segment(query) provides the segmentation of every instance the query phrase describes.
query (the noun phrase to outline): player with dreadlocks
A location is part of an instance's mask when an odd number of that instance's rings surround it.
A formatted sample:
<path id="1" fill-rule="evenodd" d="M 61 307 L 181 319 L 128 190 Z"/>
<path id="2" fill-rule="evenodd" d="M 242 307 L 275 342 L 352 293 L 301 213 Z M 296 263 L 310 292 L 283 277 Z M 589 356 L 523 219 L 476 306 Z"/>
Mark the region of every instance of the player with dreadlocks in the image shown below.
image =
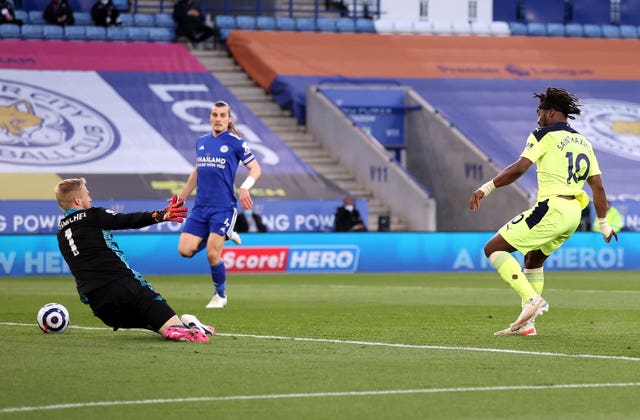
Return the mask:
<path id="1" fill-rule="evenodd" d="M 618 239 L 617 233 L 606 222 L 607 200 L 599 166 L 591 143 L 566 122 L 580 114 L 578 98 L 563 89 L 548 87 L 546 92 L 533 95 L 540 100 L 537 111 L 539 126 L 528 136 L 525 147 L 518 160 L 508 166 L 495 177 L 472 193 L 469 205 L 473 212 L 479 208 L 481 199 L 489 195 L 494 189 L 511 184 L 519 178 L 535 163 L 537 167 L 537 178 L 538 186 L 537 201 L 534 206 L 518 215 L 508 222 L 485 244 L 484 253 L 504 281 L 508 283 L 521 297 L 521 314 L 509 327 L 494 334 L 499 336 L 512 335 L 536 335 L 535 318 L 550 309 L 547 301 L 541 296 L 544 284 L 543 264 L 550 254 L 559 248 L 575 231 L 579 224 L 582 210 L 589 204 L 589 197 L 583 189 L 585 180 L 591 188 L 599 229 L 608 244 L 612 238 Z M 511 253 L 517 250 L 524 254 L 524 270 Z"/>

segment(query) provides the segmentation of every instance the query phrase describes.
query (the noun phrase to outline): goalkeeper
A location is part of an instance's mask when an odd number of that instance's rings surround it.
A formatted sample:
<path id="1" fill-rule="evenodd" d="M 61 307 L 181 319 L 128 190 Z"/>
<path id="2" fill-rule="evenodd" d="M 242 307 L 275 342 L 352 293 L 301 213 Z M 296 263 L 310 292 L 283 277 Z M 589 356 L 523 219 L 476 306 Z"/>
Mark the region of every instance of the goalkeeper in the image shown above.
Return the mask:
<path id="1" fill-rule="evenodd" d="M 78 292 L 83 303 L 89 304 L 95 316 L 114 329 L 123 328 L 141 328 L 153 330 L 168 339 L 177 341 L 208 342 L 209 336 L 216 332 L 212 327 L 201 324 L 195 316 L 186 314 L 180 319 L 168 304 L 139 273 L 132 269 L 112 236 L 111 229 L 136 229 L 166 221 L 182 222 L 187 215 L 187 208 L 183 207 L 184 202 L 174 197 L 170 205 L 161 210 L 150 212 L 138 212 L 119 214 L 111 210 L 93 206 L 84 178 L 64 179 L 57 184 L 55 191 L 58 204 L 64 212 L 64 218 L 60 221 L 57 237 L 59 248 L 75 279 Z"/>
<path id="2" fill-rule="evenodd" d="M 533 95 L 540 100 L 537 109 L 537 122 L 539 126 L 527 138 L 525 147 L 518 160 L 507 167 L 494 178 L 480 187 L 472 194 L 469 205 L 473 212 L 480 207 L 480 200 L 488 196 L 494 189 L 511 184 L 521 176 L 535 163 L 537 167 L 538 192 L 536 204 L 507 223 L 485 244 L 484 253 L 504 281 L 520 295 L 522 311 L 516 320 L 506 329 L 498 331 L 494 335 L 536 335 L 535 318 L 548 310 L 550 306 L 541 295 L 544 283 L 543 265 L 546 259 L 574 233 L 580 222 L 582 210 L 589 204 L 589 198 L 583 188 L 586 180 L 592 191 L 599 229 L 607 243 L 618 238 L 616 231 L 610 227 L 606 220 L 607 200 L 599 166 L 591 143 L 568 124 L 567 119 L 572 119 L 581 112 L 577 98 L 563 89 L 549 87 L 546 92 Z M 524 254 L 524 271 L 511 253 L 517 250 Z"/>

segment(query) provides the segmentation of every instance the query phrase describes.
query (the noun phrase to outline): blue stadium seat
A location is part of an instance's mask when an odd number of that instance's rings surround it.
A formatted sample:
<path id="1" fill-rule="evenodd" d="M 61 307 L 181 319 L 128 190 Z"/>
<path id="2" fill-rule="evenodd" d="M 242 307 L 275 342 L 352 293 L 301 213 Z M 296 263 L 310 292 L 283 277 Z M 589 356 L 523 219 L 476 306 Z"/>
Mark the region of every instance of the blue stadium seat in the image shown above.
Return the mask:
<path id="1" fill-rule="evenodd" d="M 18 9 L 14 10 L 15 14 L 15 18 L 23 21 L 23 23 L 29 23 L 29 15 L 27 11 L 21 9 Z"/>
<path id="2" fill-rule="evenodd" d="M 149 42 L 149 34 L 150 28 L 144 27 L 137 27 L 131 26 L 133 27 L 126 27 L 128 35 L 128 40 L 136 42 Z"/>
<path id="3" fill-rule="evenodd" d="M 94 23 L 90 12 L 78 11 L 79 12 L 74 12 L 75 24 L 76 25 L 93 25 Z"/>
<path id="4" fill-rule="evenodd" d="M 75 25 L 71 26 L 65 26 L 64 31 L 64 39 L 69 40 L 73 40 L 82 41 L 86 40 L 86 27 L 81 25 Z"/>
<path id="5" fill-rule="evenodd" d="M 130 1 L 128 0 L 113 0 L 113 3 L 115 8 L 122 13 L 123 12 L 129 12 L 131 5 Z"/>
<path id="6" fill-rule="evenodd" d="M 336 28 L 337 32 L 346 33 L 355 33 L 356 31 L 356 25 L 353 19 L 349 18 L 341 18 L 336 20 Z"/>
<path id="7" fill-rule="evenodd" d="M 355 21 L 356 32 L 361 33 L 376 33 L 375 24 L 374 26 L 373 20 L 369 19 L 359 18 Z"/>
<path id="8" fill-rule="evenodd" d="M 546 26 L 546 30 L 547 36 L 558 37 L 564 37 L 565 35 L 565 25 L 561 23 L 547 23 Z"/>
<path id="9" fill-rule="evenodd" d="M 316 30 L 316 23 L 315 19 L 311 18 L 296 18 L 296 29 L 297 31 L 308 32 L 315 32 Z"/>
<path id="10" fill-rule="evenodd" d="M 133 25 L 136 26 L 146 27 L 150 27 L 154 26 L 154 16 L 153 14 L 145 13 L 134 13 L 133 16 Z"/>
<path id="11" fill-rule="evenodd" d="M 237 16 L 236 19 L 236 27 L 237 29 L 246 30 L 255 30 L 256 28 L 256 17 L 254 16 Z"/>
<path id="12" fill-rule="evenodd" d="M 46 22 L 44 19 L 42 10 L 31 10 L 27 12 L 29 17 L 28 22 L 30 24 L 46 24 Z"/>
<path id="13" fill-rule="evenodd" d="M 583 25 L 578 23 L 569 23 L 565 25 L 566 36 L 569 37 L 583 37 L 584 35 Z"/>
<path id="14" fill-rule="evenodd" d="M 295 31 L 296 29 L 296 22 L 294 18 L 288 17 L 276 17 L 276 27 L 278 30 L 285 31 Z"/>
<path id="15" fill-rule="evenodd" d="M 620 34 L 621 38 L 630 39 L 637 39 L 638 37 L 638 29 L 636 26 L 632 25 L 620 25 Z"/>
<path id="16" fill-rule="evenodd" d="M 234 16 L 228 15 L 216 15 L 214 19 L 215 27 L 219 29 L 235 29 L 236 27 L 236 20 Z"/>
<path id="17" fill-rule="evenodd" d="M 174 30 L 170 28 L 166 28 L 151 27 L 149 30 L 149 40 L 153 42 L 160 43 L 166 43 L 175 41 L 176 35 Z"/>
<path id="18" fill-rule="evenodd" d="M 36 39 L 40 40 L 43 36 L 43 25 L 37 24 L 23 24 L 21 28 L 21 37 L 24 39 Z"/>
<path id="19" fill-rule="evenodd" d="M 532 36 L 547 36 L 547 28 L 545 24 L 541 22 L 531 22 L 527 23 L 527 35 Z"/>
<path id="20" fill-rule="evenodd" d="M 19 25 L 9 24 L 2 24 L 0 27 L 0 39 L 19 39 L 21 36 L 21 31 Z"/>
<path id="21" fill-rule="evenodd" d="M 512 36 L 526 36 L 527 34 L 527 27 L 524 23 L 518 22 L 509 22 L 509 29 Z"/>
<path id="22" fill-rule="evenodd" d="M 256 19 L 256 29 L 261 30 L 275 30 L 276 28 L 276 21 L 274 17 L 268 16 L 258 16 Z"/>
<path id="23" fill-rule="evenodd" d="M 588 38 L 601 38 L 603 35 L 601 26 L 597 24 L 584 24 L 583 27 L 584 32 L 584 36 Z"/>
<path id="24" fill-rule="evenodd" d="M 104 27 L 92 26 L 87 26 L 86 29 L 86 39 L 92 41 L 105 41 L 106 39 L 106 30 Z"/>
<path id="25" fill-rule="evenodd" d="M 608 38 L 620 38 L 621 36 L 619 27 L 615 25 L 605 24 L 606 25 L 602 25 L 602 29 L 603 37 Z"/>
<path id="26" fill-rule="evenodd" d="M 134 25 L 134 21 L 133 14 L 127 13 L 123 13 L 119 15 L 123 26 L 132 26 Z"/>
<path id="27" fill-rule="evenodd" d="M 164 27 L 175 28 L 176 24 L 171 14 L 169 13 L 159 13 L 155 15 L 154 20 L 155 26 L 160 27 Z"/>
<path id="28" fill-rule="evenodd" d="M 64 31 L 62 26 L 56 25 L 47 25 L 42 26 L 43 39 L 52 40 L 60 40 L 64 39 Z"/>
<path id="29" fill-rule="evenodd" d="M 336 32 L 336 19 L 332 18 L 322 17 L 318 17 L 316 21 L 316 25 L 317 29 L 321 32 Z"/>
<path id="30" fill-rule="evenodd" d="M 106 28 L 106 39 L 110 41 L 128 41 L 129 37 L 128 28 L 124 27 L 111 26 Z"/>

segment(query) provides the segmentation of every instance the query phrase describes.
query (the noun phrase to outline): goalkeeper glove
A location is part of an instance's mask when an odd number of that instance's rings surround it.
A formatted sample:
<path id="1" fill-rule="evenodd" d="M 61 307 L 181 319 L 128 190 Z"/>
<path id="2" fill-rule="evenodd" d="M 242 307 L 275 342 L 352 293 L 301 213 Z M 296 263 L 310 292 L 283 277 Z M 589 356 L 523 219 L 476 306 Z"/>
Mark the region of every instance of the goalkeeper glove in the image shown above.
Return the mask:
<path id="1" fill-rule="evenodd" d="M 184 200 L 179 199 L 177 195 L 175 195 L 170 199 L 170 203 L 165 209 L 156 211 L 152 215 L 156 222 L 170 221 L 175 222 L 183 222 L 187 216 L 188 208 L 182 207 L 184 204 Z"/>

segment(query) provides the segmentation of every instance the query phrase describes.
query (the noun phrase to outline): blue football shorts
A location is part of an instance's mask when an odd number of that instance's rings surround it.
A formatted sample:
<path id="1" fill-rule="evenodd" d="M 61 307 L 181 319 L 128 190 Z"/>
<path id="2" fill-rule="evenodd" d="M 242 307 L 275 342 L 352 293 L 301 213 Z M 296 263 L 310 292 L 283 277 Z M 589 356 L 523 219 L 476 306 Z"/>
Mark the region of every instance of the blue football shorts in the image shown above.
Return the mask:
<path id="1" fill-rule="evenodd" d="M 188 233 L 206 239 L 210 233 L 215 233 L 224 236 L 228 236 L 233 230 L 237 216 L 237 212 L 236 208 L 204 207 L 194 207 L 185 222 L 183 232 Z"/>

